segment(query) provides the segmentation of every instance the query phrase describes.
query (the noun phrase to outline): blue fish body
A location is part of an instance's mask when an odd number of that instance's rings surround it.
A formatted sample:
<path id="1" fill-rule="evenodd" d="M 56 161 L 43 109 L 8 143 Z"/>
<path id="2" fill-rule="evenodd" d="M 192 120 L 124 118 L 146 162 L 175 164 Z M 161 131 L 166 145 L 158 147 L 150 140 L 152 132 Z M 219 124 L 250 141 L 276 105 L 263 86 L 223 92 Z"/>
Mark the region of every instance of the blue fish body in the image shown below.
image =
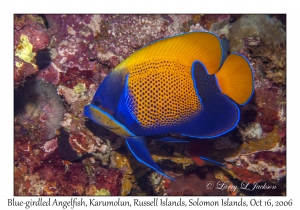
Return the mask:
<path id="1" fill-rule="evenodd" d="M 252 67 L 243 55 L 233 54 L 228 56 L 222 46 L 222 41 L 215 35 L 209 32 L 201 31 L 171 37 L 157 41 L 137 51 L 117 66 L 104 80 L 97 90 L 91 103 L 84 108 L 84 114 L 94 122 L 106 128 L 125 138 L 128 147 L 136 159 L 160 173 L 168 177 L 153 160 L 146 146 L 145 137 L 157 135 L 177 134 L 194 138 L 214 138 L 222 135 L 235 128 L 240 118 L 240 111 L 238 106 L 247 103 L 253 94 L 253 78 Z M 162 137 L 160 141 L 177 142 L 182 141 L 169 137 Z"/>

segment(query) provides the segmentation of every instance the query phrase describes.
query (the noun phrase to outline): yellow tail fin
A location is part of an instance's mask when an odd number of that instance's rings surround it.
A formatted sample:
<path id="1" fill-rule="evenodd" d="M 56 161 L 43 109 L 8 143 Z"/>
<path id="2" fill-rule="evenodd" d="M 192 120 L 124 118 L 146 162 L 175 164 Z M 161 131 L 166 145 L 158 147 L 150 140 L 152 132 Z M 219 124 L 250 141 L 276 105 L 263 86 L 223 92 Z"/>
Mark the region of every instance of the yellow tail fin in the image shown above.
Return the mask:
<path id="1" fill-rule="evenodd" d="M 216 77 L 218 81 L 219 86 L 222 92 L 239 104 L 242 105 L 248 102 L 251 97 L 253 93 L 254 86 L 253 79 L 253 75 L 252 68 L 249 62 L 242 55 L 236 54 L 230 54 L 225 61 L 220 70 L 216 73 Z"/>

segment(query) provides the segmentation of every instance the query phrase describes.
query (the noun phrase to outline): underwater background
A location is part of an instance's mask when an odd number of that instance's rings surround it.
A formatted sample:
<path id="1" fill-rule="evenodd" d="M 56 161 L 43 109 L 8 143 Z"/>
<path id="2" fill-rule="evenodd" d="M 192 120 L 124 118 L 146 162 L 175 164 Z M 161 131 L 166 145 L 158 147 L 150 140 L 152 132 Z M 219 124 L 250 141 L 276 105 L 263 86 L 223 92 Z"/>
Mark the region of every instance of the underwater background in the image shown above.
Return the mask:
<path id="1" fill-rule="evenodd" d="M 286 15 L 281 14 L 267 15 L 165 15 L 51 15 L 15 15 L 14 22 L 14 195 L 286 195 Z M 214 139 L 194 141 L 190 143 L 165 143 L 149 140 L 148 147 L 153 158 L 168 175 L 175 178 L 176 182 L 164 177 L 137 161 L 127 149 L 124 139 L 87 119 L 83 114 L 83 107 L 91 102 L 96 90 L 103 80 L 118 64 L 140 48 L 152 42 L 165 37 L 197 30 L 208 30 L 228 39 L 230 44 L 230 52 L 237 52 L 247 57 L 254 69 L 255 90 L 252 98 L 247 105 L 241 107 L 241 118 L 237 128 L 225 135 Z M 200 154 L 226 164 L 228 168 L 222 168 L 206 163 L 199 158 Z"/>

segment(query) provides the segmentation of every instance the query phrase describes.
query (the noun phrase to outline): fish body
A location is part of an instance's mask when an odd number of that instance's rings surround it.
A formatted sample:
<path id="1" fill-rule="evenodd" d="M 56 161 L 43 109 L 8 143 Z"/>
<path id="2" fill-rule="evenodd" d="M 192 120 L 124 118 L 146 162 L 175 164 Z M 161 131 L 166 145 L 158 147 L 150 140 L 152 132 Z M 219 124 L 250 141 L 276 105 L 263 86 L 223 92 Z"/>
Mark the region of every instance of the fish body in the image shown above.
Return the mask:
<path id="1" fill-rule="evenodd" d="M 253 93 L 253 74 L 251 66 L 244 56 L 237 54 L 232 54 L 227 57 L 227 49 L 222 48 L 223 42 L 216 35 L 205 31 L 200 31 L 166 38 L 155 42 L 137 51 L 117 66 L 104 80 L 97 90 L 91 103 L 84 108 L 85 115 L 96 123 L 105 127 L 125 138 L 128 148 L 139 161 L 168 177 L 153 160 L 146 146 L 145 137 L 157 135 L 177 134 L 194 138 L 213 138 L 224 134 L 236 127 L 240 117 L 239 105 L 247 104 Z M 181 141 L 168 137 L 162 137 L 160 141 Z"/>

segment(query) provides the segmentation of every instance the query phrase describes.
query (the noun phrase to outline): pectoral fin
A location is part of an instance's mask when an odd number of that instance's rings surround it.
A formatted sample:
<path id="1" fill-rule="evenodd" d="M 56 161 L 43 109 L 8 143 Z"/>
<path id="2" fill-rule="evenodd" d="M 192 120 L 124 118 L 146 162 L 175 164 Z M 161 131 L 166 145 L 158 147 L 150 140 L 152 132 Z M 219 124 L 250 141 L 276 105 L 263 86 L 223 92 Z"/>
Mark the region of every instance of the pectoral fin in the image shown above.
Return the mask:
<path id="1" fill-rule="evenodd" d="M 135 137 L 130 137 L 125 139 L 128 147 L 137 160 L 142 163 L 153 169 L 159 173 L 167 177 L 172 180 L 174 180 L 174 179 L 165 174 L 156 163 L 151 156 L 147 148 L 146 144 L 145 137 L 137 136 L 133 136 Z"/>

